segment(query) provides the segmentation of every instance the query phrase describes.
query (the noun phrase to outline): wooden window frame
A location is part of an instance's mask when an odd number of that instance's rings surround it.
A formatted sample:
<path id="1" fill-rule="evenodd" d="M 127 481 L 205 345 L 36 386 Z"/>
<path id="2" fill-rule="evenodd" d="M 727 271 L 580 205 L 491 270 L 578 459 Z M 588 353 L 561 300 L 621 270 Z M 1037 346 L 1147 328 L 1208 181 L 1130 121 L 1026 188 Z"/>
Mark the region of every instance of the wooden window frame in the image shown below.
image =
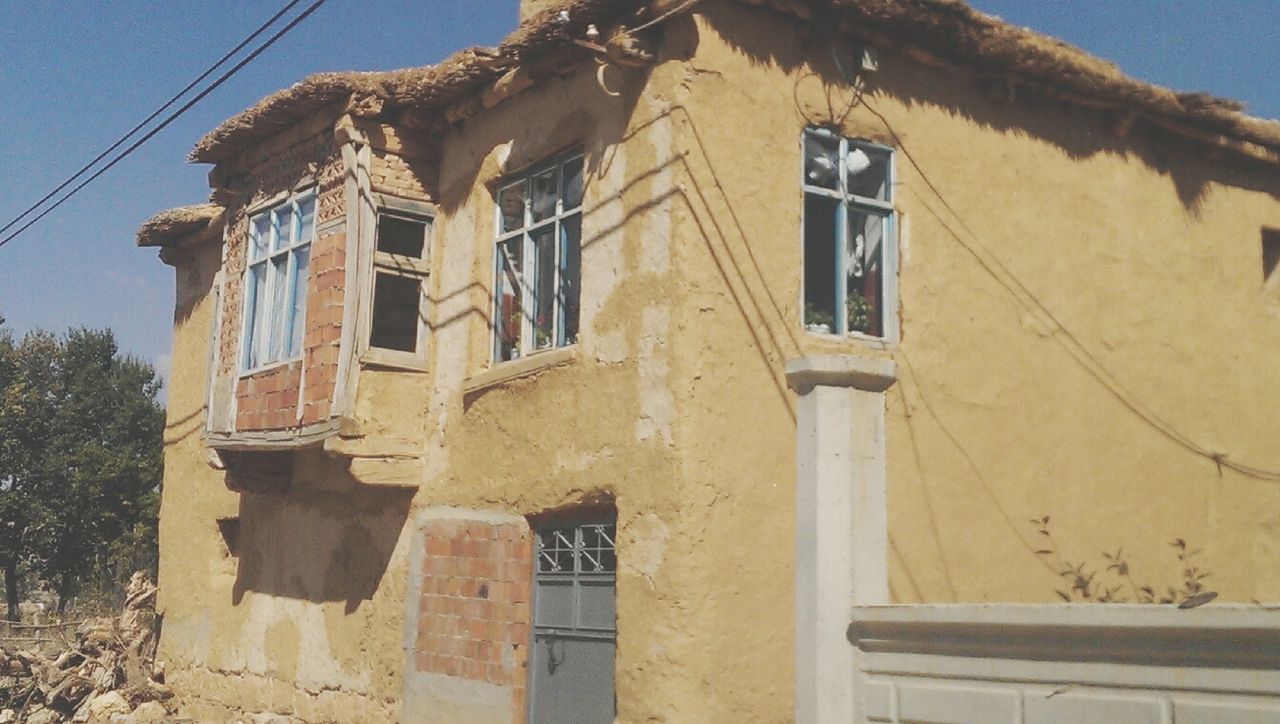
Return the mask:
<path id="1" fill-rule="evenodd" d="M 435 221 L 435 211 L 431 204 L 377 194 L 378 204 L 374 214 L 374 227 L 372 241 L 371 270 L 367 283 L 369 311 L 368 320 L 363 333 L 361 363 L 417 370 L 425 370 L 429 337 L 428 312 L 428 285 L 430 280 Z M 374 346 L 372 342 L 374 323 L 376 286 L 379 273 L 414 280 L 418 285 L 419 294 L 418 319 L 415 350 L 411 352 Z M 378 250 L 378 233 L 380 219 L 384 216 L 422 223 L 424 227 L 423 251 L 421 259 Z"/>

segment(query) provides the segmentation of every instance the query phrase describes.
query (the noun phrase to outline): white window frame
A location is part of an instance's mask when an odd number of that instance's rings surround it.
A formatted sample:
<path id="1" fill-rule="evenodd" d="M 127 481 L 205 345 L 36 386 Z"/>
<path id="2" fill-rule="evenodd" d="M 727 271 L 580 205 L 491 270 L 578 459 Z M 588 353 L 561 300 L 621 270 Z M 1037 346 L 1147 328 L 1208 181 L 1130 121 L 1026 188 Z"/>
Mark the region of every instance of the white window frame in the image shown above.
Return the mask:
<path id="1" fill-rule="evenodd" d="M 244 299 L 239 367 L 242 377 L 300 359 L 305 345 L 306 313 L 309 279 L 300 279 L 297 268 L 299 254 L 305 250 L 307 257 L 306 269 L 309 278 L 311 246 L 314 240 L 318 206 L 315 185 L 294 192 L 283 199 L 267 203 L 249 213 L 245 255 L 246 263 L 242 280 Z M 286 213 L 293 238 L 278 247 L 280 226 L 270 221 Z M 267 219 L 265 252 L 258 256 L 259 220 Z M 310 233 L 303 227 L 302 208 L 309 201 L 311 209 Z M 259 295 L 253 276 L 255 268 L 263 267 L 263 290 Z M 281 309 L 273 308 L 280 284 L 284 284 Z M 276 260 L 284 260 L 282 273 L 274 273 Z M 295 329 L 299 331 L 297 349 L 291 349 Z M 260 304 L 262 300 L 269 300 L 265 312 Z M 297 306 L 301 306 L 301 314 L 297 314 Z"/>
<path id="2" fill-rule="evenodd" d="M 833 270 L 835 289 L 834 329 L 829 335 L 882 343 L 896 343 L 899 339 L 898 292 L 898 224 L 894 190 L 896 183 L 895 167 L 896 153 L 892 147 L 861 139 L 849 138 L 823 127 L 808 127 L 801 134 L 800 170 L 803 208 L 805 194 L 813 194 L 838 200 L 835 222 L 835 262 Z M 848 331 L 846 303 L 848 297 L 846 268 L 848 264 L 848 214 L 851 209 L 881 215 L 884 221 L 884 237 L 882 241 L 880 326 L 882 334 L 877 336 L 858 331 Z M 887 154 L 886 177 L 886 201 L 857 195 L 847 189 L 848 174 L 847 161 L 850 151 L 858 148 Z M 805 139 L 810 136 L 838 141 L 837 189 L 808 184 L 805 174 L 806 154 Z M 801 325 L 805 326 L 805 293 L 802 274 L 800 305 Z M 800 244 L 802 265 L 805 261 L 805 231 L 802 225 Z M 807 329 L 811 333 L 824 334 Z"/>
<path id="3" fill-rule="evenodd" d="M 375 213 L 372 246 L 372 269 L 368 284 L 369 315 L 362 341 L 363 351 L 361 362 L 419 369 L 425 366 L 428 338 L 428 288 L 435 221 L 435 208 L 424 202 L 375 194 L 378 203 Z M 374 346 L 372 338 L 374 325 L 377 279 L 379 274 L 387 274 L 417 281 L 419 290 L 418 317 L 415 350 L 411 352 Z M 382 215 L 424 224 L 424 234 L 422 259 L 378 250 L 378 232 Z"/>
<path id="4" fill-rule="evenodd" d="M 577 216 L 579 227 L 578 240 L 578 312 L 580 316 L 582 263 L 581 254 L 583 209 L 585 201 L 585 157 L 581 151 L 574 151 L 528 168 L 494 186 L 495 218 L 493 311 L 491 360 L 494 365 L 577 344 L 581 331 L 580 326 L 571 340 L 567 335 L 565 310 L 561 293 L 562 276 L 567 248 L 562 225 Z M 498 293 L 503 272 L 502 245 L 513 239 L 521 239 L 520 298 L 521 302 L 520 339 L 516 357 L 506 361 L 501 355 L 500 323 L 502 298 Z M 537 347 L 534 315 L 530 313 L 535 304 L 536 267 L 533 263 L 535 251 L 534 235 L 549 228 L 553 229 L 554 245 L 553 261 L 554 267 L 552 312 L 554 319 L 553 341 L 549 346 Z M 557 195 L 554 213 L 537 222 L 533 221 L 532 196 L 532 180 L 552 169 L 558 169 Z M 522 185 L 524 189 L 523 225 L 516 229 L 504 231 L 504 218 L 500 202 L 503 191 Z M 575 207 L 565 208 L 566 182 L 564 168 L 575 161 L 582 164 L 583 196 Z"/>

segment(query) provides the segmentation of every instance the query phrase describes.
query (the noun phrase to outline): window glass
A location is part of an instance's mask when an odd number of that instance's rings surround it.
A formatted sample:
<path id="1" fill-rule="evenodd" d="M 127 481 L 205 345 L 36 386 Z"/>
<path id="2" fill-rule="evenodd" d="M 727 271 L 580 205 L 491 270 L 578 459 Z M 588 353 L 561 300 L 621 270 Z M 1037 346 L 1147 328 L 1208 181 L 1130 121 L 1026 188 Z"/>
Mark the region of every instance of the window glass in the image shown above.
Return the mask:
<path id="1" fill-rule="evenodd" d="M 805 183 L 817 187 L 837 189 L 839 180 L 839 139 L 831 136 L 810 133 L 805 135 Z"/>
<path id="2" fill-rule="evenodd" d="M 284 358 L 285 326 L 287 315 L 286 303 L 288 288 L 288 281 L 286 277 L 288 268 L 288 255 L 282 255 L 271 258 L 267 273 L 271 276 L 270 286 L 271 290 L 270 316 L 269 329 L 268 351 L 269 358 L 273 360 Z"/>
<path id="3" fill-rule="evenodd" d="M 309 266 L 310 246 L 302 246 L 295 252 L 295 277 L 291 284 L 292 292 L 292 303 L 290 307 L 290 318 L 288 322 L 289 332 L 289 341 L 286 355 L 292 357 L 301 353 L 303 337 L 303 322 L 305 318 L 305 310 L 307 294 L 310 283 L 309 278 Z"/>
<path id="4" fill-rule="evenodd" d="M 881 149 L 851 146 L 846 155 L 847 187 L 850 194 L 861 197 L 881 201 L 890 201 L 889 166 L 889 153 Z"/>
<path id="5" fill-rule="evenodd" d="M 881 321 L 883 316 L 881 307 L 882 293 L 882 282 L 881 265 L 886 219 L 882 214 L 854 209 L 849 212 L 849 232 L 846 237 L 846 266 L 848 273 L 846 285 L 846 317 L 847 331 L 858 332 L 875 336 L 882 336 Z"/>
<path id="6" fill-rule="evenodd" d="M 250 261 L 257 261 L 265 257 L 270 242 L 271 222 L 271 214 L 261 214 L 253 218 L 251 236 L 251 244 Z"/>
<path id="7" fill-rule="evenodd" d="M 523 237 L 517 237 L 498 245 L 498 276 L 497 280 L 495 320 L 496 334 L 496 357 L 500 360 L 509 360 L 518 358 L 520 354 L 520 342 L 523 323 L 522 306 L 521 257 Z"/>
<path id="8" fill-rule="evenodd" d="M 559 187 L 558 182 L 558 168 L 538 175 L 532 179 L 531 208 L 531 215 L 532 223 L 537 223 L 555 215 L 558 198 Z"/>
<path id="9" fill-rule="evenodd" d="M 295 228 L 293 239 L 297 241 L 306 241 L 311 239 L 314 233 L 315 211 L 315 196 L 309 195 L 298 201 L 298 208 L 295 217 Z"/>
<path id="10" fill-rule="evenodd" d="M 272 240 L 271 251 L 274 252 L 286 248 L 292 237 L 293 226 L 292 221 L 292 204 L 285 208 L 272 211 Z"/>
<path id="11" fill-rule="evenodd" d="M 564 345 L 576 343 L 578 339 L 580 296 L 581 214 L 564 219 L 562 226 L 562 249 L 561 253 L 562 265 L 560 276 L 560 290 L 563 312 L 563 328 L 560 344 Z"/>
<path id="12" fill-rule="evenodd" d="M 387 273 L 377 273 L 375 277 L 371 344 L 376 347 L 415 353 L 417 347 L 420 307 L 420 282 L 414 278 Z"/>
<path id="13" fill-rule="evenodd" d="M 836 265 L 836 213 L 840 202 L 835 198 L 814 194 L 806 194 L 804 201 L 804 282 L 805 302 L 804 319 L 806 327 L 815 332 L 835 333 L 836 292 L 833 271 Z"/>
<path id="14" fill-rule="evenodd" d="M 563 206 L 566 211 L 578 208 L 582 204 L 583 196 L 583 181 L 584 163 L 581 156 L 565 163 L 563 168 L 564 190 L 564 202 Z"/>
<path id="15" fill-rule="evenodd" d="M 423 258 L 426 235 L 426 222 L 384 214 L 379 214 L 378 221 L 376 246 L 378 251 L 406 256 L 419 259 Z"/>
<path id="16" fill-rule="evenodd" d="M 258 366 L 256 351 L 260 345 L 254 343 L 254 332 L 263 328 L 262 317 L 265 307 L 261 299 L 265 292 L 265 278 L 266 268 L 265 264 L 251 267 L 246 279 L 247 283 L 246 296 L 246 318 L 249 322 L 249 332 L 246 339 L 244 359 L 244 367 L 251 368 Z"/>
<path id="17" fill-rule="evenodd" d="M 513 231 L 524 226 L 525 196 L 525 182 L 520 182 L 511 185 L 500 191 L 498 195 L 498 205 L 502 222 L 501 227 L 501 233 Z"/>
<path id="18" fill-rule="evenodd" d="M 557 271 L 555 262 L 556 240 L 553 227 L 547 227 L 533 234 L 533 242 L 535 273 L 534 296 L 534 345 L 536 350 L 550 347 L 555 344 L 556 322 L 554 315 L 556 290 L 555 281 Z"/>

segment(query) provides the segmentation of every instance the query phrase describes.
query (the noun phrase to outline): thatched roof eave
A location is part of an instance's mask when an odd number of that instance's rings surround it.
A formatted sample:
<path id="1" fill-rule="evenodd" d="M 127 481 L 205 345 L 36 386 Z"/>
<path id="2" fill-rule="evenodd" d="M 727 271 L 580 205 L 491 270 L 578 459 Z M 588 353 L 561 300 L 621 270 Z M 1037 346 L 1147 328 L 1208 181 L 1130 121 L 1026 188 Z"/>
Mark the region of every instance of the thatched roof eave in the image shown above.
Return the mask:
<path id="1" fill-rule="evenodd" d="M 733 0 L 741 4 L 764 7 L 807 20 L 837 18 L 842 30 L 888 46 L 917 49 L 950 65 L 980 74 L 1055 89 L 1061 96 L 1095 106 L 1121 109 L 1125 114 L 1146 116 L 1164 127 L 1188 129 L 1190 135 L 1246 151 L 1250 155 L 1280 164 L 1280 123 L 1244 115 L 1241 103 L 1201 93 L 1183 93 L 1129 77 L 1113 64 L 1066 43 L 975 10 L 962 0 Z M 622 22 L 627 11 L 638 13 L 650 4 L 642 0 L 565 0 L 528 18 L 495 49 L 466 49 L 433 66 L 383 72 L 317 74 L 272 95 L 220 125 L 200 140 L 189 156 L 192 162 L 217 163 L 319 111 L 347 107 L 375 116 L 389 109 L 437 112 L 479 94 L 509 71 L 527 66 L 582 37 L 588 24 L 603 26 Z"/>
<path id="2" fill-rule="evenodd" d="M 643 6 L 635 0 L 568 0 L 530 16 L 496 48 L 471 48 L 459 51 L 437 65 L 381 72 L 346 72 L 317 74 L 272 95 L 226 121 L 202 138 L 188 156 L 191 162 L 216 163 L 228 159 L 245 146 L 274 134 L 323 107 L 346 102 L 375 114 L 385 108 L 421 110 L 439 110 L 488 86 L 509 70 L 545 56 L 583 36 L 588 26 L 610 23 L 625 11 Z"/>
<path id="3" fill-rule="evenodd" d="M 165 247 L 179 244 L 194 235 L 212 227 L 222 216 L 224 208 L 216 204 L 199 204 L 179 207 L 163 211 L 155 215 L 142 224 L 136 235 L 136 244 L 140 247 Z"/>

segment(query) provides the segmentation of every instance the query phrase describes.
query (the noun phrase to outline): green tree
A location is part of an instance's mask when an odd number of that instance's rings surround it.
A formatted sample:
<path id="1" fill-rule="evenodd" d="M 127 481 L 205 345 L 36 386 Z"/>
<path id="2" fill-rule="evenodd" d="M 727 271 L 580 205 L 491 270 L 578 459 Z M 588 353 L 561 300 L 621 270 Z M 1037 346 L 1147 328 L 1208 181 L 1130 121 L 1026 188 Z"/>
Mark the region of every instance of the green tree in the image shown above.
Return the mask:
<path id="1" fill-rule="evenodd" d="M 18 618 L 19 589 L 18 567 L 30 562 L 35 553 L 40 524 L 46 519 L 47 507 L 39 470 L 53 417 L 54 401 L 53 388 L 55 364 L 59 356 L 59 343 L 53 335 L 43 332 L 30 332 L 20 341 L 15 341 L 8 330 L 0 330 L 0 566 L 3 570 L 6 593 L 6 617 L 13 621 Z"/>
<path id="2" fill-rule="evenodd" d="M 153 550 L 157 493 L 162 477 L 163 412 L 156 399 L 161 384 L 151 365 L 120 353 L 111 330 L 72 329 L 62 341 L 60 359 L 53 375 L 54 412 L 39 468 L 41 498 L 44 504 L 36 545 L 43 577 L 56 584 L 60 613 L 87 577 L 122 573 L 112 570 L 115 557 L 143 545 Z"/>
<path id="3" fill-rule="evenodd" d="M 123 579 L 132 571 L 120 568 L 138 564 L 155 565 L 155 517 L 162 470 L 163 413 L 156 399 L 161 384 L 150 364 L 120 353 L 111 330 L 76 329 L 59 338 L 40 332 L 28 334 L 17 344 L 9 334 L 0 334 L 0 568 L 4 569 L 9 617 L 17 616 L 19 565 L 28 564 L 45 580 L 56 584 L 60 613 L 86 580 Z"/>

